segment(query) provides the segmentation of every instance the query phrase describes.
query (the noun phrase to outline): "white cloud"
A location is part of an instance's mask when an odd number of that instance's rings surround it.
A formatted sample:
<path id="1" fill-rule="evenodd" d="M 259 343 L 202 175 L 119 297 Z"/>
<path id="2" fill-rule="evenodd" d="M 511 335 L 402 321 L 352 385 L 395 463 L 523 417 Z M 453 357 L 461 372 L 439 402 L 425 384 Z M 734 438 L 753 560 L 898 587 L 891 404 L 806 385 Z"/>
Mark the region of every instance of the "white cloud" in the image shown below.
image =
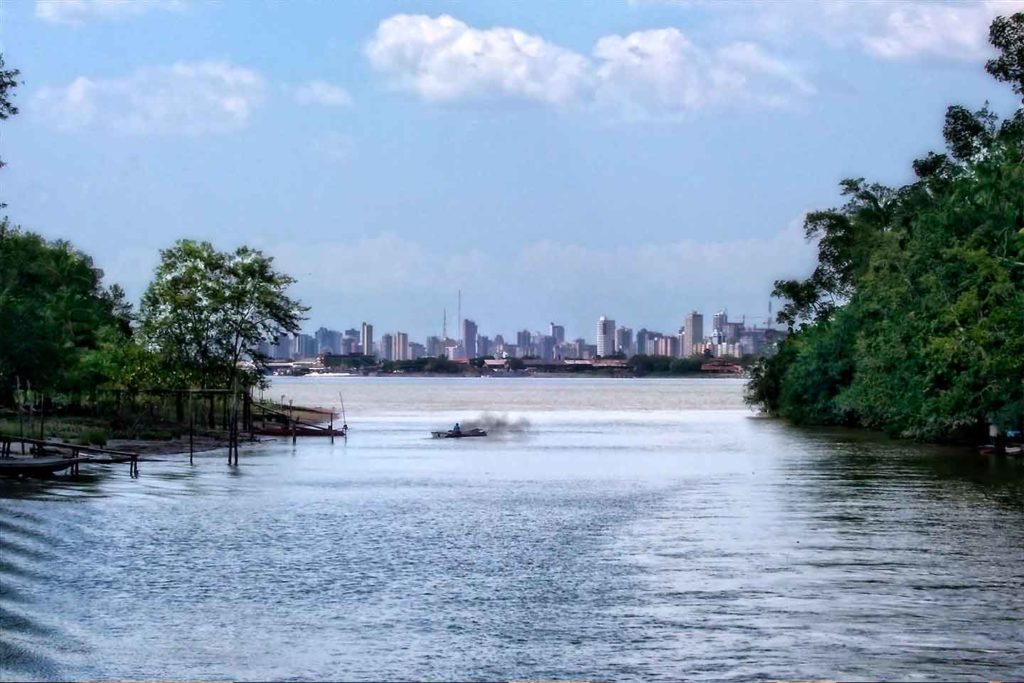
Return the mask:
<path id="1" fill-rule="evenodd" d="M 120 20 L 140 15 L 151 10 L 178 10 L 184 7 L 183 0 L 36 0 L 35 13 L 37 18 L 47 22 L 77 25 L 90 20 Z"/>
<path id="2" fill-rule="evenodd" d="M 337 107 L 347 107 L 352 105 L 352 97 L 343 87 L 320 80 L 310 80 L 293 88 L 293 94 L 296 101 L 303 105 L 319 105 Z"/>
<path id="3" fill-rule="evenodd" d="M 996 16 L 1024 10 L 1024 2 L 1017 0 L 990 1 L 983 2 L 959 3 L 894 3 L 886 5 L 877 20 L 877 25 L 862 31 L 860 38 L 865 50 L 875 56 L 890 60 L 898 60 L 922 57 L 974 60 L 984 59 L 991 50 L 987 40 L 989 25 Z"/>
<path id="4" fill-rule="evenodd" d="M 264 80 L 257 72 L 220 61 L 180 62 L 170 66 L 146 67 L 120 78 L 91 78 L 83 76 L 64 86 L 43 86 L 34 94 L 30 106 L 36 116 L 62 130 L 102 130 L 128 134 L 163 133 L 198 134 L 229 131 L 243 127 L 263 98 Z"/>
<path id="5" fill-rule="evenodd" d="M 669 0 L 646 0 L 641 4 L 654 3 L 676 5 L 683 11 L 695 8 L 711 15 L 711 28 L 727 35 L 757 37 L 775 44 L 788 45 L 813 37 L 836 47 L 852 47 L 860 49 L 874 57 L 890 61 L 920 59 L 966 61 L 976 61 L 986 58 L 991 52 L 987 39 L 989 25 L 994 17 L 1024 10 L 1024 0 L 830 0 L 788 0 L 784 2 L 743 3 L 696 0 L 677 2 Z"/>
<path id="6" fill-rule="evenodd" d="M 813 88 L 796 70 L 752 43 L 732 43 L 710 53 L 697 47 L 675 28 L 635 32 L 627 36 L 610 36 L 600 39 L 594 49 L 594 56 L 598 60 L 595 99 L 599 106 L 611 106 L 627 119 L 678 119 L 710 106 L 747 101 L 769 106 L 783 106 L 799 95 L 813 93 Z"/>
<path id="7" fill-rule="evenodd" d="M 669 28 L 636 32 L 626 36 L 612 35 L 599 38 L 589 57 L 512 28 L 477 29 L 447 15 L 434 18 L 421 15 L 397 15 L 383 21 L 365 49 L 371 64 L 386 76 L 396 88 L 410 90 L 429 102 L 450 102 L 497 99 L 513 99 L 560 107 L 596 108 L 618 119 L 677 119 L 707 107 L 746 101 L 777 106 L 814 91 L 798 70 L 751 43 L 734 43 L 712 51 L 693 44 L 679 29 Z"/>
<path id="8" fill-rule="evenodd" d="M 475 29 L 450 16 L 396 15 L 381 22 L 365 51 L 372 65 L 389 76 L 397 87 L 412 90 L 426 100 L 440 102 L 507 97 L 551 104 L 564 104 L 576 99 L 588 76 L 587 59 L 573 52 L 512 28 Z"/>

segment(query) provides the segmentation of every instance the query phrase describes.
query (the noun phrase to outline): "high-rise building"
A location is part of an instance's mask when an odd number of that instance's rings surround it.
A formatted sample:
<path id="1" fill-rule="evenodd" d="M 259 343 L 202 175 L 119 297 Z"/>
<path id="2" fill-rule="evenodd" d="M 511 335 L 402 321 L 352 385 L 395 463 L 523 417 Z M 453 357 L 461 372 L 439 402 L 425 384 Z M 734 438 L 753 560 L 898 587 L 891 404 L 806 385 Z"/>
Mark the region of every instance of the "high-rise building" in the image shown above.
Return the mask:
<path id="1" fill-rule="evenodd" d="M 409 342 L 409 360 L 415 360 L 421 358 L 425 356 L 425 349 L 424 345 L 414 342 Z"/>
<path id="2" fill-rule="evenodd" d="M 616 353 L 622 354 L 628 358 L 634 355 L 634 343 L 632 329 L 625 327 L 620 327 L 616 330 L 615 337 L 615 349 Z"/>
<path id="3" fill-rule="evenodd" d="M 555 338 L 556 345 L 562 345 L 565 341 L 565 330 L 564 326 L 556 324 L 552 322 L 550 324 L 550 335 Z"/>
<path id="4" fill-rule="evenodd" d="M 678 337 L 674 336 L 662 336 L 657 339 L 656 346 L 656 351 L 655 355 L 669 357 L 677 357 L 680 355 L 679 346 L 680 346 Z"/>
<path id="5" fill-rule="evenodd" d="M 555 350 L 555 337 L 551 335 L 538 335 L 536 342 L 534 345 L 537 351 L 537 355 L 542 359 L 549 362 L 554 360 Z"/>
<path id="6" fill-rule="evenodd" d="M 390 333 L 386 333 L 381 336 L 379 344 L 379 354 L 380 359 L 389 361 L 394 360 L 394 337 Z"/>
<path id="7" fill-rule="evenodd" d="M 686 315 L 684 320 L 683 347 L 681 350 L 681 355 L 686 357 L 698 354 L 703 343 L 703 316 L 696 311 L 692 311 Z"/>
<path id="8" fill-rule="evenodd" d="M 290 360 L 292 348 L 291 345 L 291 336 L 286 332 L 279 332 L 273 356 L 276 360 Z"/>
<path id="9" fill-rule="evenodd" d="M 615 347 L 614 343 L 615 331 L 616 330 L 615 321 L 602 316 L 597 323 L 597 335 L 596 337 L 597 355 L 603 357 L 613 355 Z"/>
<path id="10" fill-rule="evenodd" d="M 362 353 L 365 355 L 374 355 L 373 330 L 373 326 L 363 321 L 361 332 L 360 341 L 362 348 Z"/>
<path id="11" fill-rule="evenodd" d="M 641 328 L 637 333 L 636 338 L 636 343 L 635 354 L 642 354 L 651 355 L 651 349 L 648 348 L 648 344 L 651 333 L 645 328 Z"/>
<path id="12" fill-rule="evenodd" d="M 461 333 L 463 349 L 465 358 L 475 358 L 478 356 L 477 343 L 477 326 L 474 321 L 467 319 L 463 319 L 461 325 Z"/>
<path id="13" fill-rule="evenodd" d="M 435 336 L 429 336 L 426 340 L 425 353 L 427 357 L 439 357 L 444 355 L 441 337 Z"/>
<path id="14" fill-rule="evenodd" d="M 725 330 L 725 325 L 728 321 L 727 312 L 723 310 L 713 314 L 712 323 L 712 332 Z"/>
<path id="15" fill-rule="evenodd" d="M 392 359 L 399 361 L 409 360 L 409 348 L 408 333 L 396 332 L 393 338 Z"/>
<path id="16" fill-rule="evenodd" d="M 316 331 L 315 336 L 317 347 L 317 353 L 323 353 L 340 354 L 342 345 L 342 336 L 340 332 L 323 327 Z"/>
<path id="17" fill-rule="evenodd" d="M 518 331 L 516 344 L 517 350 L 517 357 L 524 357 L 532 355 L 531 345 L 531 333 L 527 330 Z"/>
<path id="18" fill-rule="evenodd" d="M 478 357 L 485 357 L 493 355 L 492 343 L 489 337 L 481 335 L 478 335 L 477 340 L 477 351 Z"/>

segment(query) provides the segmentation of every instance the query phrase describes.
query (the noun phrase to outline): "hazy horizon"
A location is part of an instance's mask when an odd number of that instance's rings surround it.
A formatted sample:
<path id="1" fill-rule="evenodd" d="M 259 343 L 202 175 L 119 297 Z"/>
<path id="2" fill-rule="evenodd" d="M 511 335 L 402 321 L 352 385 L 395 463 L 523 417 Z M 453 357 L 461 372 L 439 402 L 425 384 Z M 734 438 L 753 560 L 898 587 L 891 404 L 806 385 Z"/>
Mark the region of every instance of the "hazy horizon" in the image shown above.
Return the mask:
<path id="1" fill-rule="evenodd" d="M 162 249 L 182 237 L 208 239 L 222 249 L 249 243 L 275 257 L 280 268 L 299 279 L 293 293 L 312 308 L 305 329 L 348 327 L 371 321 L 379 332 L 402 330 L 416 341 L 440 331 L 443 308 L 455 330 L 457 290 L 463 290 L 462 314 L 489 335 L 563 324 L 568 337 L 591 336 L 601 314 L 629 327 L 674 331 L 690 309 L 764 321 L 773 279 L 806 275 L 815 259 L 800 229 L 803 212 L 836 204 L 838 181 L 848 175 L 897 184 L 911 180 L 910 160 L 940 147 L 943 108 L 955 102 L 1009 112 L 1016 100 L 984 72 L 990 18 L 1024 7 L 1023 2 L 930 3 L 725 3 L 637 1 L 620 5 L 404 3 L 342 4 L 207 4 L 173 1 L 144 3 L 6 3 L 0 11 L 5 60 L 22 74 L 15 101 L 23 112 L 7 122 L 3 196 L 12 222 L 51 238 L 66 238 L 88 253 L 137 302 Z"/>

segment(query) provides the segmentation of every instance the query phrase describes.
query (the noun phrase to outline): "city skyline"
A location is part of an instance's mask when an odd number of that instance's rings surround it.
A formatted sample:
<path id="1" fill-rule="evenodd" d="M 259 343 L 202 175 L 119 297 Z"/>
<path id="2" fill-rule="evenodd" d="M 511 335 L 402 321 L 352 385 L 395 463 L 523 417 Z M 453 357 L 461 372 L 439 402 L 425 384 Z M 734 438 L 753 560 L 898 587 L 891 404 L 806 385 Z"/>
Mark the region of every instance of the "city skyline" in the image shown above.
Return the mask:
<path id="1" fill-rule="evenodd" d="M 704 314 L 693 309 L 684 315 L 682 325 L 672 328 L 627 327 L 606 316 L 598 317 L 594 337 L 566 335 L 565 327 L 552 321 L 548 323 L 548 331 L 520 329 L 506 336 L 506 332 L 492 332 L 490 336 L 480 333 L 476 320 L 467 318 L 457 321 L 457 336 L 428 335 L 422 344 L 401 329 L 386 331 L 375 336 L 373 324 L 366 322 L 343 331 L 322 326 L 314 332 L 280 333 L 276 341 L 265 342 L 262 347 L 263 354 L 276 360 L 293 360 L 310 359 L 324 353 L 335 355 L 371 355 L 382 361 L 414 360 L 421 357 L 447 357 L 456 361 L 484 357 L 538 358 L 548 360 L 643 355 L 681 357 L 709 354 L 719 357 L 738 357 L 760 353 L 774 341 L 768 332 L 778 330 L 772 321 L 730 320 L 727 310 L 719 309 L 710 317 L 711 324 L 705 335 Z"/>

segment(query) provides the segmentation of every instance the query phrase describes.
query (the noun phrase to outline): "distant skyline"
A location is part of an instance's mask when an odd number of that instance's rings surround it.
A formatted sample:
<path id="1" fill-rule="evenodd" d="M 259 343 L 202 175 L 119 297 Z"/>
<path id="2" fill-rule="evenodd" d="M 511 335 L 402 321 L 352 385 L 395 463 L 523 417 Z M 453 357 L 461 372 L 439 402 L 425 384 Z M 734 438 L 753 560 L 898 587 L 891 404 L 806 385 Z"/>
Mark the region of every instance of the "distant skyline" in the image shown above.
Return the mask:
<path id="1" fill-rule="evenodd" d="M 304 330 L 372 322 L 378 334 L 402 330 L 416 340 L 440 333 L 443 308 L 448 310 L 450 335 L 460 288 L 463 314 L 487 331 L 545 330 L 551 320 L 565 326 L 568 337 L 591 336 L 602 314 L 628 326 L 675 331 L 690 310 L 764 320 L 773 280 L 809 273 L 814 250 L 802 240 L 802 214 L 838 203 L 837 183 L 850 175 L 898 185 L 911 179 L 910 161 L 940 146 L 943 109 L 953 102 L 1011 112 L 1016 98 L 983 73 L 991 17 L 1024 9 L 1024 2 L 728 2 L 641 0 L 623 3 L 286 3 L 67 0 L 0 4 L 0 44 L 8 66 L 22 71 L 15 101 L 22 113 L 4 123 L 0 196 L 13 223 L 82 248 L 137 302 L 163 249 L 181 237 L 208 239 L 221 249 L 249 243 L 275 257 L 279 267 L 300 280 L 292 292 L 312 309 Z"/>

